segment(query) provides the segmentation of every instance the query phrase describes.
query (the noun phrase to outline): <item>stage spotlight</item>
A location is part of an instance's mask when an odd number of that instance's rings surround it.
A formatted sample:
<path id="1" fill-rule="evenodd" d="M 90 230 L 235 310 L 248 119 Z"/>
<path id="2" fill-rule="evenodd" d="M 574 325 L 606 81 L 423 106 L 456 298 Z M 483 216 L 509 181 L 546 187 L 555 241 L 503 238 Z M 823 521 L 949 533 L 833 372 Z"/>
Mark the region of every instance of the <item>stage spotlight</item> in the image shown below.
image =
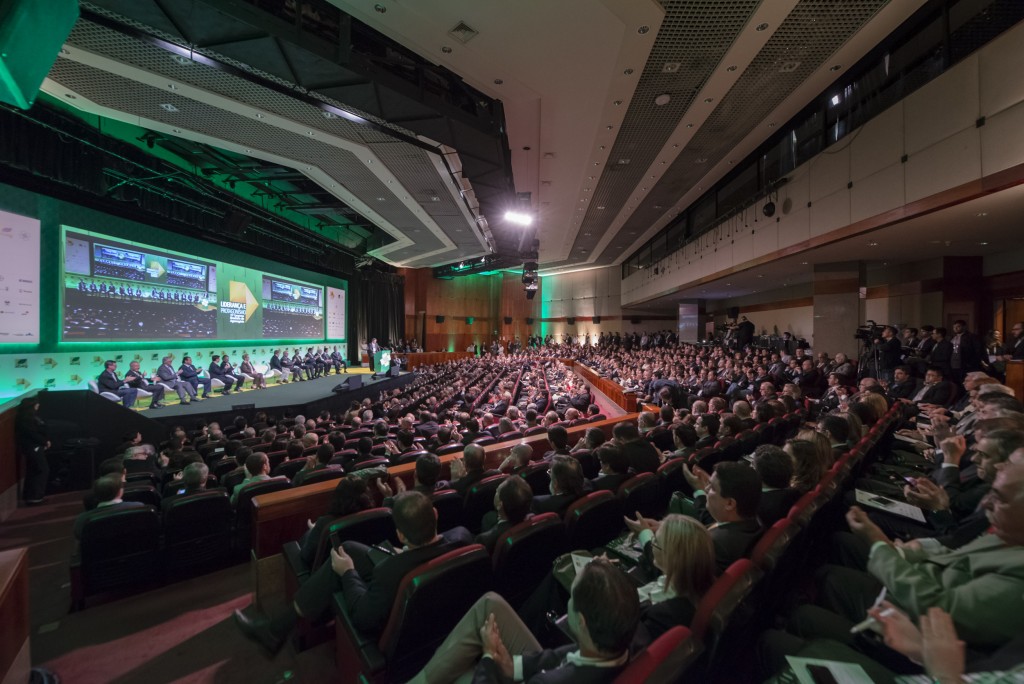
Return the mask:
<path id="1" fill-rule="evenodd" d="M 504 219 L 509 222 L 524 226 L 528 226 L 532 225 L 533 221 L 532 215 L 521 212 L 507 211 L 504 215 Z"/>
<path id="2" fill-rule="evenodd" d="M 776 206 L 774 202 L 769 201 L 769 202 L 765 204 L 762 210 L 764 215 L 767 217 L 771 217 L 775 214 Z"/>

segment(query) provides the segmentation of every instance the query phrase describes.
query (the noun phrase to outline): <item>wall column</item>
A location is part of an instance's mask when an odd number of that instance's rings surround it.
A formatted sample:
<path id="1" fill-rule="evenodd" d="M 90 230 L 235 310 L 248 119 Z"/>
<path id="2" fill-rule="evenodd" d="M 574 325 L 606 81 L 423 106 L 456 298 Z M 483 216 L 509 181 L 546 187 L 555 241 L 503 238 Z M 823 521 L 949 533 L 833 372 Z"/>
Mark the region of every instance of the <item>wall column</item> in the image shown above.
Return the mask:
<path id="1" fill-rule="evenodd" d="M 705 300 L 688 300 L 678 302 L 679 312 L 679 318 L 677 326 L 677 332 L 681 342 L 694 342 L 713 337 L 713 318 L 707 315 Z M 712 323 L 712 330 L 709 335 L 708 322 Z"/>
<path id="2" fill-rule="evenodd" d="M 979 256 L 967 257 L 943 257 L 942 295 L 943 299 L 943 322 L 935 324 L 947 327 L 951 338 L 953 321 L 960 319 L 966 320 L 970 331 L 983 335 L 991 324 L 988 320 L 982 320 L 981 301 L 981 294 L 984 290 L 983 273 L 983 258 Z"/>
<path id="3" fill-rule="evenodd" d="M 813 340 L 809 340 L 815 353 L 825 352 L 832 356 L 840 351 L 855 359 L 858 350 L 854 334 L 857 327 L 863 323 L 863 305 L 860 295 L 860 289 L 865 286 L 865 267 L 863 262 L 838 262 L 815 265 L 813 277 Z"/>

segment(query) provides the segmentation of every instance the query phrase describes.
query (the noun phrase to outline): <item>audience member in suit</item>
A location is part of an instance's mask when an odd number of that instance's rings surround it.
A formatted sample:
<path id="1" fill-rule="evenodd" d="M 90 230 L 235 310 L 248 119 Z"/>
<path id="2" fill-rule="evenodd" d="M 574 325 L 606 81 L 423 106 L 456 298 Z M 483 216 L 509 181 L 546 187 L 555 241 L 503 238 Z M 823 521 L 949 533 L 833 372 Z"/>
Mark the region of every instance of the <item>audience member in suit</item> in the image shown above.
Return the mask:
<path id="1" fill-rule="evenodd" d="M 270 467 L 269 460 L 266 454 L 261 452 L 249 453 L 245 463 L 246 477 L 235 488 L 231 495 L 231 504 L 236 505 L 240 493 L 243 488 L 250 483 L 254 482 L 263 481 L 271 479 L 270 474 Z"/>
<path id="2" fill-rule="evenodd" d="M 716 565 L 720 574 L 735 561 L 746 556 L 762 534 L 762 530 L 757 518 L 761 495 L 761 482 L 757 472 L 744 463 L 722 462 L 717 465 L 712 476 L 696 466 L 692 471 L 685 465 L 682 472 L 694 490 L 694 502 L 700 521 L 708 525 L 715 548 Z"/>
<path id="3" fill-rule="evenodd" d="M 97 384 L 100 392 L 110 392 L 120 396 L 123 404 L 126 408 L 132 408 L 137 398 L 137 389 L 131 387 L 123 380 L 118 377 L 116 372 L 117 366 L 116 362 L 108 359 L 105 363 L 105 370 L 97 377 Z"/>
<path id="4" fill-rule="evenodd" d="M 95 509 L 84 511 L 77 516 L 73 525 L 73 534 L 76 540 L 80 539 L 83 530 L 87 523 L 103 512 L 115 509 L 143 508 L 144 504 L 137 502 L 122 502 L 124 488 L 123 475 L 119 473 L 110 473 L 97 479 L 93 486 L 93 495 L 97 503 Z"/>
<path id="5" fill-rule="evenodd" d="M 590 404 L 587 409 L 587 417 L 590 422 L 595 422 L 606 419 L 605 415 L 601 413 L 600 408 L 597 404 Z"/>
<path id="6" fill-rule="evenodd" d="M 788 515 L 790 509 L 802 494 L 790 486 L 793 476 L 793 463 L 791 457 L 780 447 L 768 444 L 762 444 L 757 447 L 753 455 L 752 466 L 761 479 L 762 486 L 760 502 L 758 508 L 758 517 L 764 530 L 771 527 L 774 523 Z"/>
<path id="7" fill-rule="evenodd" d="M 1008 340 L 1004 348 L 1001 357 L 1003 361 L 1020 360 L 1024 360 L 1024 322 L 1018 322 L 1013 324 L 1011 331 L 1013 336 L 1013 340 Z"/>
<path id="8" fill-rule="evenodd" d="M 584 494 L 584 481 L 579 461 L 569 455 L 557 455 L 552 458 L 549 474 L 550 478 L 550 494 L 533 497 L 532 509 L 535 514 L 554 512 L 561 516 L 570 505 Z"/>
<path id="9" fill-rule="evenodd" d="M 990 531 L 956 550 L 902 544 L 898 546 L 875 525 L 863 510 L 853 506 L 845 516 L 852 532 L 863 538 L 870 548 L 867 572 L 840 566 L 826 566 L 819 574 L 819 606 L 803 606 L 794 613 L 787 629 L 799 636 L 813 636 L 835 639 L 857 648 L 849 629 L 863 619 L 881 589 L 886 588 L 888 600 L 912 616 L 922 616 L 935 606 L 947 610 L 957 626 L 957 632 L 968 648 L 991 651 L 1024 632 L 1024 611 L 1017 609 L 1024 589 L 1024 463 L 1013 458 L 999 471 L 983 504 L 991 524 Z"/>
<path id="10" fill-rule="evenodd" d="M 887 395 L 891 402 L 902 399 L 911 399 L 916 395 L 920 388 L 920 380 L 911 376 L 910 368 L 905 365 L 900 365 L 894 371 L 894 381 L 888 386 Z"/>
<path id="11" fill-rule="evenodd" d="M 295 475 L 292 481 L 294 486 L 299 486 L 313 473 L 325 470 L 329 470 L 336 467 L 329 464 L 334 457 L 335 452 L 333 447 L 329 444 L 322 444 L 317 447 L 316 456 L 310 456 L 307 460 L 307 465 Z"/>
<path id="12" fill-rule="evenodd" d="M 166 511 L 170 502 L 181 497 L 206 491 L 219 491 L 224 492 L 223 488 L 218 487 L 213 489 L 208 488 L 210 475 L 208 465 L 199 461 L 187 463 L 182 471 L 182 478 L 173 485 L 164 484 L 164 494 L 161 500 L 161 510 Z"/>
<path id="13" fill-rule="evenodd" d="M 619 422 L 613 429 L 613 439 L 623 451 L 629 461 L 631 467 L 636 473 L 647 472 L 655 472 L 661 463 L 661 458 L 657 450 L 653 445 L 642 438 L 636 425 L 628 422 Z"/>
<path id="14" fill-rule="evenodd" d="M 516 475 L 532 464 L 533 448 L 528 444 L 516 444 L 510 451 L 508 456 L 503 460 L 498 469 L 499 473 L 506 473 Z"/>
<path id="15" fill-rule="evenodd" d="M 199 375 L 200 371 L 192 364 L 192 359 L 189 355 L 182 358 L 182 364 L 178 369 L 181 380 L 192 385 L 193 391 L 196 394 L 200 385 L 202 386 L 203 392 L 201 397 L 193 397 L 198 400 L 207 398 L 210 392 L 212 380 L 208 377 L 202 377 Z"/>
<path id="16" fill-rule="evenodd" d="M 164 396 L 165 390 L 163 385 L 152 383 L 140 370 L 140 364 L 137 360 L 129 363 L 129 370 L 125 376 L 125 381 L 129 386 L 138 390 L 143 390 L 151 393 L 150 408 L 159 408 L 163 406 L 161 402 Z"/>
<path id="17" fill-rule="evenodd" d="M 956 384 L 962 383 L 967 373 L 981 370 L 981 363 L 985 353 L 984 345 L 980 337 L 968 331 L 966 321 L 962 320 L 955 320 L 953 326 L 953 334 L 949 340 L 952 347 L 952 352 L 950 361 L 951 373 L 945 376 Z"/>
<path id="18" fill-rule="evenodd" d="M 505 479 L 497 489 L 494 498 L 494 503 L 496 514 L 496 521 L 494 525 L 476 536 L 475 543 L 483 544 L 489 553 L 493 553 L 496 542 L 502 534 L 532 515 L 530 511 L 533 499 L 533 494 L 529 484 L 521 477 L 510 477 Z"/>
<path id="19" fill-rule="evenodd" d="M 290 367 L 283 364 L 281 357 L 281 349 L 275 349 L 269 361 L 269 366 L 270 370 L 275 370 L 280 373 L 279 382 L 284 383 L 289 382 Z"/>
<path id="20" fill-rule="evenodd" d="M 473 673 L 472 680 L 475 684 L 494 684 L 513 681 L 513 672 L 520 672 L 521 680 L 537 684 L 600 684 L 613 681 L 628 661 L 629 650 L 640 616 L 639 600 L 635 587 L 623 572 L 604 560 L 594 560 L 579 572 L 572 586 L 572 598 L 569 604 L 569 623 L 577 643 L 552 650 L 543 649 L 513 609 L 498 595 L 492 592 L 484 595 L 464 616 L 422 671 L 410 681 L 416 684 L 454 681 Z"/>
<path id="21" fill-rule="evenodd" d="M 913 398 L 900 400 L 907 404 L 927 404 L 945 406 L 952 403 L 957 389 L 953 383 L 945 380 L 943 370 L 937 366 L 932 366 L 927 369 L 924 383 Z"/>
<path id="22" fill-rule="evenodd" d="M 478 420 L 471 418 L 466 423 L 467 430 L 463 435 L 461 440 L 463 445 L 467 445 L 482 437 L 489 437 L 489 434 L 481 432 L 480 428 L 480 424 Z"/>
<path id="23" fill-rule="evenodd" d="M 157 370 L 157 376 L 160 382 L 173 390 L 177 393 L 182 404 L 187 405 L 191 400 L 196 399 L 196 390 L 191 383 L 181 379 L 182 370 L 175 371 L 171 364 L 172 356 L 166 356 L 162 358 L 162 363 Z"/>
<path id="24" fill-rule="evenodd" d="M 388 618 L 401 581 L 409 571 L 447 552 L 470 543 L 472 538 L 465 528 L 455 527 L 443 536 L 437 533 L 436 522 L 437 514 L 428 496 L 412 490 L 395 496 L 393 515 L 398 537 L 403 546 L 402 552 L 389 555 L 357 542 L 347 541 L 331 552 L 331 559 L 314 572 L 295 594 L 294 604 L 272 619 L 254 618 L 237 609 L 234 618 L 244 632 L 271 652 L 278 651 L 300 616 L 315 621 L 326 612 L 335 592 L 342 591 L 347 612 L 356 629 L 369 634 L 379 633 Z"/>
<path id="25" fill-rule="evenodd" d="M 110 474 L 119 474 L 124 482 L 127 473 L 122 455 L 118 455 L 102 461 L 97 468 L 97 479 Z M 83 510 L 90 511 L 95 509 L 99 503 L 92 487 L 83 496 Z"/>
<path id="26" fill-rule="evenodd" d="M 312 568 L 320 541 L 321 536 L 326 533 L 332 523 L 339 518 L 359 512 L 373 507 L 373 501 L 369 495 L 366 480 L 353 475 L 349 475 L 339 480 L 334 491 L 326 514 L 317 518 L 315 522 L 307 521 L 308 528 L 300 541 L 300 556 L 306 566 Z"/>
<path id="27" fill-rule="evenodd" d="M 929 365 L 936 366 L 941 369 L 944 377 L 950 375 L 953 350 L 953 345 L 947 340 L 947 329 L 944 327 L 935 327 L 932 333 L 933 344 L 926 358 Z"/>
<path id="28" fill-rule="evenodd" d="M 549 444 L 552 448 L 544 454 L 543 460 L 550 462 L 555 455 L 568 455 L 570 452 L 568 445 L 568 433 L 565 427 L 560 425 L 552 425 L 547 430 L 547 439 Z"/>
<path id="29" fill-rule="evenodd" d="M 428 439 L 436 435 L 440 427 L 437 421 L 437 416 L 427 411 L 421 411 L 419 415 L 419 423 L 415 429 L 417 434 Z"/>
<path id="30" fill-rule="evenodd" d="M 497 470 L 484 470 L 485 454 L 483 447 L 475 444 L 465 446 L 462 459 L 457 458 L 451 462 L 451 475 L 453 479 L 449 487 L 458 492 L 460 496 L 465 497 L 471 487 L 484 478 L 499 474 Z"/>
<path id="31" fill-rule="evenodd" d="M 600 463 L 600 475 L 590 481 L 592 491 L 608 490 L 615 493 L 622 484 L 630 479 L 628 459 L 620 448 L 611 444 L 607 444 L 598 448 L 595 453 Z"/>

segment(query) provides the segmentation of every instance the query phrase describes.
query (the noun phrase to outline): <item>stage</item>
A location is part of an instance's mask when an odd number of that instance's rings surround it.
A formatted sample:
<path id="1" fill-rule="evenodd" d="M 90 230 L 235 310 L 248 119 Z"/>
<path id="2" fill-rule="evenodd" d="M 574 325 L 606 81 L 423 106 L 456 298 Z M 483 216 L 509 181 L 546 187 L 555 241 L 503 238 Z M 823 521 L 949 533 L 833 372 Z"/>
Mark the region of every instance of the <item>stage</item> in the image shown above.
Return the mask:
<path id="1" fill-rule="evenodd" d="M 402 387 L 415 379 L 416 373 L 404 372 L 396 377 L 378 376 L 374 379 L 369 370 L 356 368 L 347 373 L 335 374 L 305 381 L 293 381 L 281 385 L 271 380 L 267 389 L 260 390 L 248 389 L 225 396 L 218 392 L 211 394 L 210 398 L 185 405 L 179 404 L 175 393 L 164 399 L 175 402 L 162 408 L 139 410 L 138 415 L 167 427 L 180 424 L 190 428 L 199 419 L 224 423 L 241 414 L 251 420 L 256 412 L 263 411 L 279 417 L 285 410 L 312 418 L 324 410 L 335 412 L 348 408 L 349 403 L 369 397 L 376 399 L 380 393 Z M 353 377 L 362 382 L 359 388 L 334 391 L 337 386 L 346 384 Z"/>

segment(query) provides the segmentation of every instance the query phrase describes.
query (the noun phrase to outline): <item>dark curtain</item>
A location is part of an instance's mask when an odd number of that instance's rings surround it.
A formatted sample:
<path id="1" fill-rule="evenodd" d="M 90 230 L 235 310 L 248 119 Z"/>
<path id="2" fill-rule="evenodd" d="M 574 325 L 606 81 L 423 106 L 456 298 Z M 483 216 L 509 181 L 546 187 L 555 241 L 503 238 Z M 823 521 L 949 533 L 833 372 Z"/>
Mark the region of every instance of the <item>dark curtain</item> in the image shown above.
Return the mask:
<path id="1" fill-rule="evenodd" d="M 355 308 L 355 335 L 349 347 L 350 356 L 354 361 L 363 353 L 366 342 L 375 336 L 382 345 L 393 343 L 405 338 L 404 301 L 404 278 L 400 275 L 362 271 L 350 283 L 350 290 L 356 289 L 352 301 Z"/>

